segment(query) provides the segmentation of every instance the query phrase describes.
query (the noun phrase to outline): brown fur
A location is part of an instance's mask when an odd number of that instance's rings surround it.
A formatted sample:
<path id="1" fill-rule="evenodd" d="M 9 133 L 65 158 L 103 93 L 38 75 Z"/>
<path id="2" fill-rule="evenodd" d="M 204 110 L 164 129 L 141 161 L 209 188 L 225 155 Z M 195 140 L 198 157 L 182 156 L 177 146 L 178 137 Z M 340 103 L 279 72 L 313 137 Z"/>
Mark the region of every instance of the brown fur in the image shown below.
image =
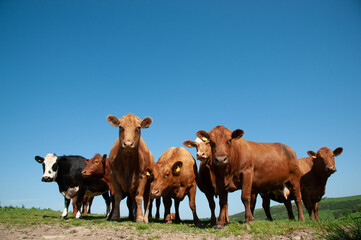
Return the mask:
<path id="1" fill-rule="evenodd" d="M 215 192 L 215 186 L 212 184 L 216 182 L 211 180 L 212 176 L 210 171 L 210 167 L 208 162 L 212 155 L 210 143 L 208 140 L 204 141 L 199 139 L 195 141 L 187 140 L 183 142 L 183 145 L 189 148 L 195 147 L 197 151 L 197 160 L 201 161 L 199 168 L 197 181 L 197 185 L 200 190 L 205 194 L 208 201 L 211 212 L 211 225 L 216 225 L 215 206 L 214 196 L 218 196 Z M 228 209 L 227 207 L 226 216 L 226 222 L 229 223 Z"/>
<path id="2" fill-rule="evenodd" d="M 194 225 L 199 225 L 199 220 L 196 211 L 195 198 L 197 185 L 196 181 L 197 173 L 197 167 L 194 159 L 190 153 L 186 149 L 178 147 L 172 147 L 165 151 L 153 168 L 148 168 L 149 179 L 153 180 L 150 186 L 150 190 L 152 198 L 158 198 L 162 196 L 165 208 L 164 218 L 168 223 L 172 222 L 170 210 L 171 206 L 171 198 L 175 199 L 175 208 L 176 212 L 175 221 L 180 222 L 179 209 L 179 204 L 187 194 L 189 198 L 189 205 L 193 214 Z"/>
<path id="3" fill-rule="evenodd" d="M 120 215 L 119 204 L 124 195 L 128 195 L 131 199 L 136 210 L 136 221 L 148 223 L 149 219 L 148 218 L 150 201 L 149 192 L 149 185 L 144 171 L 155 164 L 153 156 L 141 136 L 141 128 L 148 128 L 152 121 L 151 117 L 143 120 L 130 113 L 119 119 L 111 115 L 107 117 L 110 124 L 119 128 L 119 137 L 115 142 L 109 154 L 109 159 L 111 170 L 111 178 L 114 191 L 114 199 L 115 203 L 113 207 L 114 208 L 111 220 L 120 220 Z M 145 210 L 144 217 L 142 209 L 143 197 Z"/>
<path id="4" fill-rule="evenodd" d="M 238 129 L 233 132 L 222 126 L 217 126 L 208 133 L 204 131 L 197 132 L 197 136 L 202 139 L 204 137 L 210 140 L 212 149 L 212 160 L 210 163 L 211 169 L 216 181 L 216 191 L 220 197 L 220 213 L 216 227 L 223 227 L 225 223 L 225 217 L 227 202 L 227 192 L 231 192 L 238 189 L 242 189 L 241 199 L 245 207 L 245 218 L 246 222 L 253 221 L 253 216 L 251 210 L 251 193 L 266 193 L 275 189 L 281 188 L 286 183 L 291 186 L 295 196 L 300 221 L 304 221 L 302 210 L 300 183 L 301 174 L 298 165 L 296 154 L 290 147 L 280 143 L 258 143 L 247 141 L 242 138 L 243 134 L 242 130 Z"/>

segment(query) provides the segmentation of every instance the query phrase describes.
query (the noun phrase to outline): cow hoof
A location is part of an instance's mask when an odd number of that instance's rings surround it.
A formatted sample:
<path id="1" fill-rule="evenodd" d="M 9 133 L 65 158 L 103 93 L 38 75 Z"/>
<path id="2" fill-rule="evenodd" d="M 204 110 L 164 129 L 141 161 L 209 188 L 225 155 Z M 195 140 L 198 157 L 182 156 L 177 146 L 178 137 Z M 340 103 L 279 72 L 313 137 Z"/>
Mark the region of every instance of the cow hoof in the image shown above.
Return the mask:
<path id="1" fill-rule="evenodd" d="M 172 221 L 166 221 L 166 224 L 172 224 Z"/>
<path id="2" fill-rule="evenodd" d="M 68 216 L 60 216 L 60 219 L 67 220 L 68 218 Z"/>
<path id="3" fill-rule="evenodd" d="M 224 225 L 216 224 L 218 225 L 214 226 L 214 229 L 223 229 L 224 227 Z"/>

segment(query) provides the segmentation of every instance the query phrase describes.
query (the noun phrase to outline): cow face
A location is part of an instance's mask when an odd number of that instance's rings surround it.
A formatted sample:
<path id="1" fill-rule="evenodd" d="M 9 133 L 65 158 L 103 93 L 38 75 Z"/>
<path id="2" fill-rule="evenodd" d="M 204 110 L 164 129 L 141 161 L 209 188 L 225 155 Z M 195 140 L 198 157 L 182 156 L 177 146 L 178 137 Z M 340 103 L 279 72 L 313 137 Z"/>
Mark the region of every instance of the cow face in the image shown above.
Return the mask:
<path id="1" fill-rule="evenodd" d="M 86 166 L 83 170 L 81 174 L 85 177 L 99 177 L 99 178 L 103 176 L 105 172 L 105 163 L 107 155 L 105 153 L 102 157 L 100 154 L 96 154 L 92 159 L 87 159 L 85 160 Z"/>
<path id="2" fill-rule="evenodd" d="M 182 169 L 183 163 L 180 161 L 178 161 L 173 164 L 165 163 L 167 164 L 161 164 L 157 163 L 153 169 L 147 169 L 147 177 L 152 181 L 150 187 L 151 198 L 158 198 L 167 194 L 173 189 L 174 179 L 175 178 L 180 176 Z"/>
<path id="3" fill-rule="evenodd" d="M 208 133 L 202 130 L 197 132 L 198 139 L 199 138 L 210 142 L 211 149 L 212 155 L 212 160 L 213 164 L 218 165 L 226 165 L 230 163 L 230 158 L 232 151 L 232 141 L 241 138 L 244 134 L 243 130 L 238 129 L 233 132 L 226 128 L 222 126 L 217 126 Z"/>
<path id="4" fill-rule="evenodd" d="M 141 128 L 148 128 L 152 122 L 152 119 L 148 117 L 142 120 L 136 116 L 130 113 L 126 115 L 119 119 L 112 115 L 107 116 L 107 120 L 108 120 L 110 124 L 116 127 L 119 127 L 119 136 L 120 148 L 126 151 L 133 151 L 137 149 L 138 147 L 139 142 L 141 134 Z"/>
<path id="5" fill-rule="evenodd" d="M 35 159 L 37 162 L 42 163 L 43 167 L 43 174 L 42 181 L 45 182 L 54 182 L 56 179 L 58 172 L 58 166 L 59 162 L 58 157 L 54 154 L 47 154 L 45 158 L 39 157 L 41 156 L 36 156 Z"/>
<path id="6" fill-rule="evenodd" d="M 314 160 L 315 165 L 319 171 L 329 176 L 335 172 L 336 172 L 335 161 L 334 156 L 338 156 L 342 153 L 343 149 L 342 147 L 337 148 L 333 151 L 326 147 L 322 147 L 324 148 L 319 149 L 317 153 L 310 151 L 307 152 L 309 156 L 313 158 Z"/>
<path id="7" fill-rule="evenodd" d="M 207 162 L 210 157 L 212 153 L 211 151 L 212 151 L 209 140 L 205 138 L 202 140 L 199 138 L 198 137 L 195 141 L 187 140 L 183 142 L 183 145 L 189 148 L 191 148 L 195 147 L 197 151 L 197 160 Z"/>

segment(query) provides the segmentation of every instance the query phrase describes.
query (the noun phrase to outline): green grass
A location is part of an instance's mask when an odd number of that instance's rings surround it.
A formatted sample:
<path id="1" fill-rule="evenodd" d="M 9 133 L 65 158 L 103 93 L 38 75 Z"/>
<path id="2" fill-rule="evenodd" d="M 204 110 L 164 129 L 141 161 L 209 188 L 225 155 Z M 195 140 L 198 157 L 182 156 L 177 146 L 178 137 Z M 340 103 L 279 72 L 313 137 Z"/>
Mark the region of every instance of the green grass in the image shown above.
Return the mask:
<path id="1" fill-rule="evenodd" d="M 187 220 L 179 224 L 166 224 L 162 222 L 154 222 L 147 224 L 131 222 L 125 218 L 121 218 L 119 222 L 114 222 L 106 221 L 104 215 L 99 215 L 93 214 L 85 215 L 80 219 L 75 219 L 71 213 L 69 213 L 69 219 L 65 220 L 60 219 L 61 212 L 48 209 L 43 209 L 33 208 L 29 209 L 14 207 L 0 207 L 0 223 L 7 228 L 21 228 L 44 224 L 57 225 L 65 229 L 75 226 L 80 226 L 90 228 L 95 226 L 102 229 L 107 228 L 111 228 L 117 231 L 121 225 L 133 233 L 142 236 L 146 236 L 146 239 L 159 239 L 163 233 L 170 233 L 172 234 L 181 233 L 204 236 L 204 238 L 218 239 L 233 236 L 241 236 L 245 234 L 250 234 L 252 238 L 261 239 L 271 236 L 289 236 L 292 232 L 300 230 L 309 230 L 314 233 L 314 238 L 326 238 L 326 234 L 333 232 L 340 233 L 342 229 L 347 233 L 352 232 L 356 232 L 360 230 L 360 224 L 353 223 L 351 219 L 361 219 L 361 214 L 358 207 L 361 196 L 354 196 L 356 197 L 333 199 L 326 199 L 321 201 L 320 209 L 327 218 L 320 217 L 324 220 L 321 222 L 306 220 L 305 222 L 291 221 L 287 220 L 287 214 L 284 206 L 275 206 L 271 208 L 272 215 L 275 219 L 282 218 L 272 222 L 264 220 L 266 217 L 258 214 L 264 214 L 262 209 L 255 210 L 255 221 L 248 223 L 244 223 L 244 216 L 237 214 L 230 217 L 231 223 L 219 230 L 213 229 L 209 220 L 202 220 L 202 227 L 194 227 L 193 221 Z M 337 218 L 334 216 L 337 211 L 348 213 Z M 332 240 L 341 238 L 327 238 Z M 305 214 L 307 220 L 309 214 Z"/>
<path id="2" fill-rule="evenodd" d="M 361 195 L 356 196 L 337 198 L 332 198 L 322 199 L 319 204 L 319 215 L 322 220 L 326 220 L 345 219 L 350 216 L 356 218 L 361 216 Z M 279 205 L 271 207 L 271 215 L 274 220 L 281 220 L 288 219 L 287 211 L 284 205 Z M 254 215 L 255 219 L 261 220 L 266 219 L 266 216 L 263 209 L 255 209 Z M 229 217 L 231 221 L 244 221 L 244 212 L 233 215 Z M 293 212 L 297 220 L 297 209 L 294 203 L 293 205 Z M 308 218 L 308 213 L 303 205 L 303 212 L 307 220 Z"/>

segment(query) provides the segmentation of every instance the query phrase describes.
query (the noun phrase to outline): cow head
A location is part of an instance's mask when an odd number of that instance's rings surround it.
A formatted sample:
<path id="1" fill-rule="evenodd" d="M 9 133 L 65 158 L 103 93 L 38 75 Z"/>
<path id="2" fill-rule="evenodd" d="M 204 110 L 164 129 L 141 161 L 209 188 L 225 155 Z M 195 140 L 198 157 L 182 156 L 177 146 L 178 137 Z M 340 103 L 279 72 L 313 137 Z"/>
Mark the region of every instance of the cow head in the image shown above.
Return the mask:
<path id="1" fill-rule="evenodd" d="M 217 126 L 208 133 L 202 130 L 197 132 L 197 136 L 204 141 L 209 141 L 211 146 L 212 154 L 212 162 L 216 165 L 226 165 L 230 163 L 230 158 L 232 151 L 232 141 L 241 138 L 244 134 L 243 130 L 238 129 L 233 132 L 223 126 Z"/>
<path id="2" fill-rule="evenodd" d="M 191 148 L 195 147 L 197 151 L 197 160 L 204 161 L 202 162 L 207 162 L 209 158 L 210 158 L 212 154 L 212 150 L 210 145 L 210 141 L 206 138 L 205 137 L 202 141 L 199 137 L 195 141 L 187 140 L 183 142 L 183 145 L 189 148 Z"/>
<path id="3" fill-rule="evenodd" d="M 110 124 L 116 127 L 119 127 L 119 138 L 120 148 L 126 151 L 133 151 L 137 149 L 141 134 L 141 128 L 148 128 L 152 122 L 152 119 L 148 117 L 142 120 L 138 117 L 130 113 L 118 119 L 115 116 L 111 115 L 107 116 L 107 120 L 108 120 Z"/>
<path id="4" fill-rule="evenodd" d="M 152 169 L 147 169 L 146 176 L 147 174 L 148 179 L 152 181 L 150 187 L 150 193 L 152 198 L 158 198 L 168 193 L 173 189 L 174 179 L 174 178 L 179 177 L 182 171 L 183 162 L 179 161 L 178 161 L 173 164 L 169 164 L 169 163 L 162 164 L 156 163 L 154 168 Z"/>
<path id="5" fill-rule="evenodd" d="M 41 156 L 36 156 L 35 159 L 38 163 L 42 163 L 43 167 L 43 174 L 42 181 L 45 182 L 54 182 L 56 179 L 58 172 L 59 159 L 58 158 L 55 154 L 47 154 L 45 158 L 39 157 Z"/>
<path id="6" fill-rule="evenodd" d="M 322 147 L 324 148 L 319 149 L 317 153 L 310 151 L 307 152 L 309 156 L 313 158 L 314 163 L 318 170 L 324 173 L 329 176 L 335 172 L 336 172 L 335 161 L 334 156 L 338 156 L 342 153 L 343 149 L 342 147 L 337 148 L 333 151 L 326 147 Z"/>
<path id="7" fill-rule="evenodd" d="M 86 166 L 83 170 L 81 174 L 85 177 L 101 177 L 104 175 L 105 171 L 105 164 L 107 156 L 107 154 L 104 154 L 102 157 L 100 154 L 96 154 L 93 158 L 85 160 Z"/>

